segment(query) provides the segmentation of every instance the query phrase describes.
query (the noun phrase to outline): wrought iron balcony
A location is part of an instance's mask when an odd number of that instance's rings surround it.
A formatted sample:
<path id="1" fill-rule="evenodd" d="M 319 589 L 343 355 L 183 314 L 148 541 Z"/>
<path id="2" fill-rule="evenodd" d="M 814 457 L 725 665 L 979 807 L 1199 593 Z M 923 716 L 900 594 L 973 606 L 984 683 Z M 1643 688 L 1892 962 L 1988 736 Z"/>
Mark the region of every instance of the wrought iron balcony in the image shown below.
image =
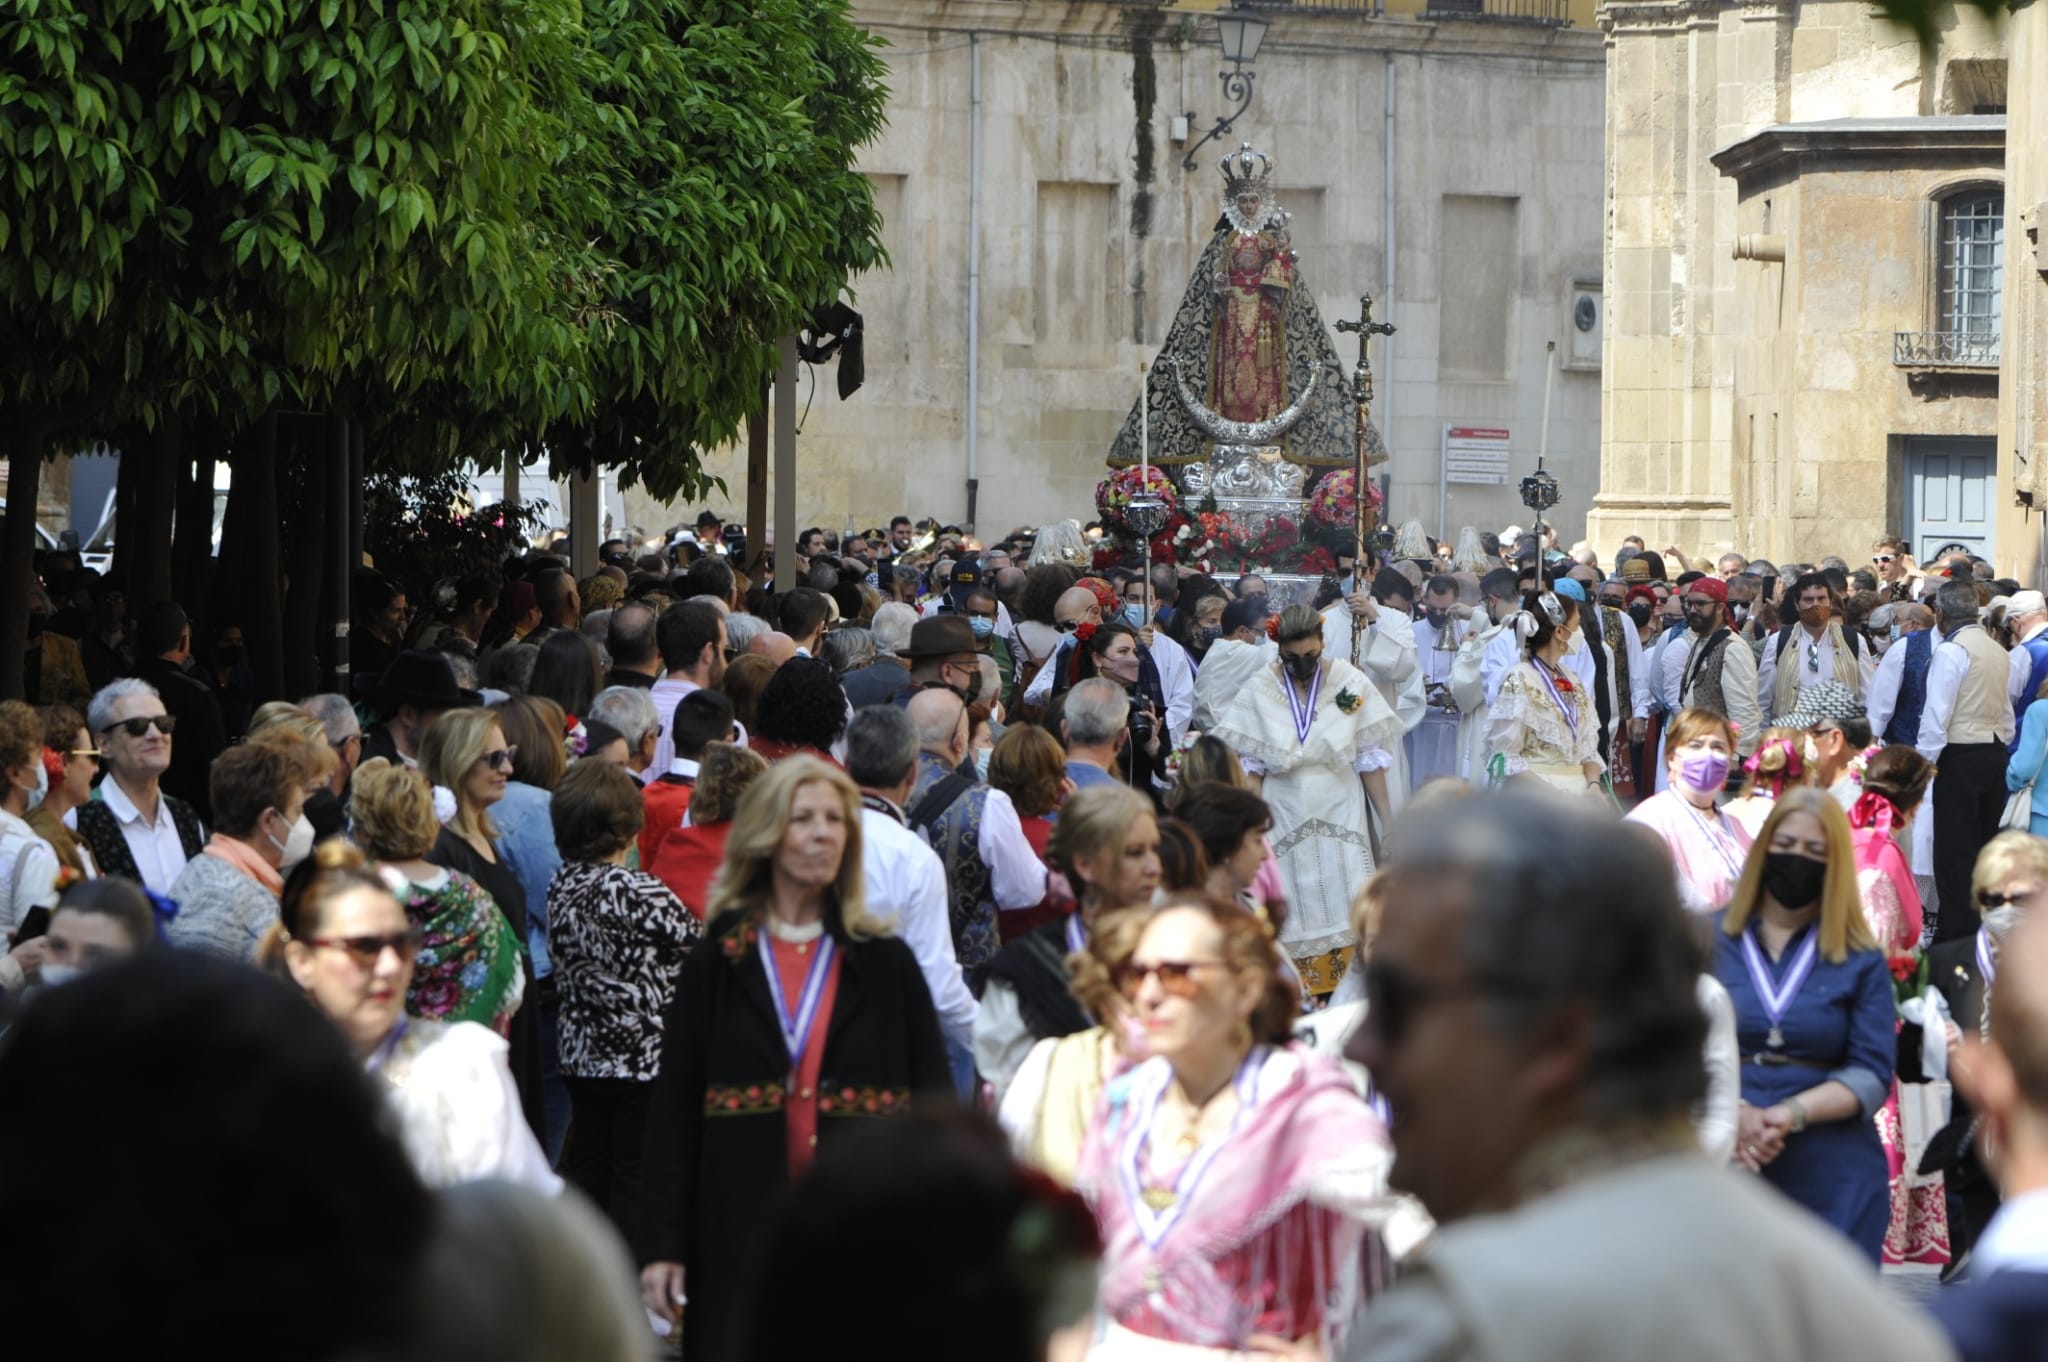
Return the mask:
<path id="1" fill-rule="evenodd" d="M 1996 369 L 2000 362 L 2000 338 L 1997 332 L 1901 332 L 1894 333 L 1894 364 L 1900 367 L 1954 369 Z"/>
<path id="2" fill-rule="evenodd" d="M 1454 20 L 1459 19 L 1562 27 L 1570 24 L 1567 0 L 1427 0 L 1424 18 L 1432 20 Z"/>

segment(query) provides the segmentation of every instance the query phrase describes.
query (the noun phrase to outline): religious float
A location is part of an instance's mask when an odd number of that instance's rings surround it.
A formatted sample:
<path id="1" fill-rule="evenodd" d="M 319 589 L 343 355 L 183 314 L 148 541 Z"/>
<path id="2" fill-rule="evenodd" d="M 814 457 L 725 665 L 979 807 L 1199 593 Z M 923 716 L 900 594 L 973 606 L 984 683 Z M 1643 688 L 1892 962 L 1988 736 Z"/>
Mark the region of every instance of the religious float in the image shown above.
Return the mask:
<path id="1" fill-rule="evenodd" d="M 1274 603 L 1310 598 L 1325 578 L 1348 573 L 1354 555 L 1378 522 L 1379 494 L 1369 470 L 1389 457 L 1369 416 L 1371 381 L 1364 342 L 1394 328 L 1371 321 L 1371 299 L 1362 299 L 1359 321 L 1340 321 L 1336 329 L 1360 336 L 1360 363 L 1349 384 L 1291 246 L 1288 213 L 1272 197 L 1272 161 L 1244 143 L 1222 159 L 1223 215 L 1198 261 L 1169 331 L 1107 456 L 1113 472 L 1097 488 L 1097 510 L 1106 532 L 1095 566 L 1192 565 L 1219 577 L 1254 571 L 1267 578 Z"/>

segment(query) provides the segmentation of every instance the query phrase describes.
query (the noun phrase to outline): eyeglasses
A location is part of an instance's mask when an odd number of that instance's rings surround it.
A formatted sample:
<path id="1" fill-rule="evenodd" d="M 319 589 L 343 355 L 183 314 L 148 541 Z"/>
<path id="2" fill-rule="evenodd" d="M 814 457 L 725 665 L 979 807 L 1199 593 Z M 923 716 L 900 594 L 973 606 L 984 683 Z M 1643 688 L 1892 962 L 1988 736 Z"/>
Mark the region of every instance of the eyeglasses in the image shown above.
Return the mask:
<path id="1" fill-rule="evenodd" d="M 313 947 L 345 950 L 355 963 L 365 968 L 374 967 L 386 949 L 395 952 L 401 963 L 411 963 L 422 947 L 425 935 L 417 928 L 402 932 L 379 935 L 310 938 L 306 943 Z"/>
<path id="2" fill-rule="evenodd" d="M 517 745 L 510 745 L 504 748 L 484 752 L 479 759 L 495 771 L 509 771 L 513 768 L 519 749 Z"/>
<path id="3" fill-rule="evenodd" d="M 2039 892 L 2035 889 L 2028 889 L 2019 892 L 2005 893 L 1990 891 L 1979 891 L 1975 896 L 1975 901 L 1982 910 L 1993 910 L 2008 906 L 2023 906 Z"/>
<path id="4" fill-rule="evenodd" d="M 1113 980 L 1123 997 L 1134 1000 L 1147 979 L 1157 975 L 1162 991 L 1170 996 L 1186 998 L 1196 995 L 1199 989 L 1193 977 L 1195 970 L 1206 967 L 1225 968 L 1224 961 L 1163 961 L 1144 966 L 1133 960 L 1118 966 L 1113 973 Z"/>
<path id="5" fill-rule="evenodd" d="M 161 715 L 136 717 L 115 723 L 102 731 L 107 734 L 119 730 L 134 738 L 142 738 L 152 725 L 167 737 L 172 734 L 176 726 L 176 716 L 163 714 Z"/>
<path id="6" fill-rule="evenodd" d="M 1887 565 L 1895 561 L 1893 555 L 1874 555 L 1871 561 L 1875 564 L 1882 565 Z"/>
<path id="7" fill-rule="evenodd" d="M 1365 1021 L 1387 1046 L 1398 1045 L 1415 1022 L 1417 1015 L 1432 1004 L 1481 991 L 1483 984 L 1477 979 L 1450 981 L 1426 981 L 1389 965 L 1366 963 L 1364 977 L 1367 1002 Z"/>
<path id="8" fill-rule="evenodd" d="M 1073 633 L 1079 626 L 1082 621 L 1074 621 L 1057 621 L 1054 626 L 1057 632 L 1061 634 Z"/>

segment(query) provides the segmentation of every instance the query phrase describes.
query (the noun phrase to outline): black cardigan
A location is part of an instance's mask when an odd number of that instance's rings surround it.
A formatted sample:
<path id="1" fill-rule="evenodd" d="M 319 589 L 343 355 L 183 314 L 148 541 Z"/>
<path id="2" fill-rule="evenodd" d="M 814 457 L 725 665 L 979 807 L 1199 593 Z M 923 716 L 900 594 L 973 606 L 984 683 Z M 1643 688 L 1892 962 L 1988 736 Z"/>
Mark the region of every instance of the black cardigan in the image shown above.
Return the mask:
<path id="1" fill-rule="evenodd" d="M 672 1261 L 686 1266 L 685 1355 L 697 1362 L 719 1362 L 736 1355 L 737 1326 L 747 1310 L 748 1268 L 763 1226 L 771 1220 L 788 1186 L 787 1131 L 781 1103 L 791 1067 L 757 949 L 758 912 L 722 916 L 684 965 L 665 1028 L 661 1066 L 647 1120 L 639 1253 L 641 1262 Z M 818 1135 L 821 1150 L 869 1117 L 901 1114 L 913 1105 L 952 1101 L 953 1089 L 941 1031 L 922 972 L 908 946 L 890 937 L 851 942 L 834 929 L 841 965 L 820 1069 Z"/>

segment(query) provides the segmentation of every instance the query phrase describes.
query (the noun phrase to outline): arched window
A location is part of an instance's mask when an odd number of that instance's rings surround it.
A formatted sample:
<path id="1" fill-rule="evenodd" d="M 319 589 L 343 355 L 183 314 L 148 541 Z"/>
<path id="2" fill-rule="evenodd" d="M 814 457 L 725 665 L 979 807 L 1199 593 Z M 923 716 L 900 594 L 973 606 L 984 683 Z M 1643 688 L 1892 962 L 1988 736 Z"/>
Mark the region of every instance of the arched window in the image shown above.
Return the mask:
<path id="1" fill-rule="evenodd" d="M 1953 335 L 1994 340 L 1999 332 L 2002 286 L 2003 192 L 1997 188 L 1964 190 L 1940 204 L 1940 237 L 1938 269 L 1940 331 Z"/>

